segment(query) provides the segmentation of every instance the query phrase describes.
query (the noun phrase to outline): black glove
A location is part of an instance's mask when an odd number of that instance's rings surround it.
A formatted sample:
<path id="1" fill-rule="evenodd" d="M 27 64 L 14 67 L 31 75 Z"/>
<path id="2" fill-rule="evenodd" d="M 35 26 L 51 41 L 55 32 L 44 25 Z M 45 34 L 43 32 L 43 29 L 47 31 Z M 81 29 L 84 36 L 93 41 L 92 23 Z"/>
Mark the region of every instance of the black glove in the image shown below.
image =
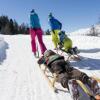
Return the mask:
<path id="1" fill-rule="evenodd" d="M 63 44 L 60 42 L 57 44 L 59 45 L 59 49 L 62 49 L 63 48 Z"/>
<path id="2" fill-rule="evenodd" d="M 44 64 L 45 62 L 44 56 L 43 56 L 36 62 L 39 64 Z"/>

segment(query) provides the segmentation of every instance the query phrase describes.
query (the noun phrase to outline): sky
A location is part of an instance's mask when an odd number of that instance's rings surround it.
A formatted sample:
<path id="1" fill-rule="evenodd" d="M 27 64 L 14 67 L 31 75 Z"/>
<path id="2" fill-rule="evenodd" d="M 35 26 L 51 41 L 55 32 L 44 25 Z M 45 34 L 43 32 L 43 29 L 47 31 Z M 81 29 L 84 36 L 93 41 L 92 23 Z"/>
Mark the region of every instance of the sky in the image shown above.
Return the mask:
<path id="1" fill-rule="evenodd" d="M 10 18 L 14 19 L 20 24 L 24 22 L 25 23 L 30 24 L 30 22 L 29 18 L 31 9 L 35 9 L 39 16 L 42 29 L 45 30 L 50 29 L 50 27 L 48 23 L 48 15 L 51 11 L 52 12 L 55 18 L 59 20 L 62 24 L 63 26 L 63 30 L 67 30 L 65 31 L 70 32 L 77 30 L 81 28 L 86 28 L 91 26 L 92 25 L 97 23 L 100 16 L 100 0 L 0 0 L 0 15 L 6 15 Z"/>

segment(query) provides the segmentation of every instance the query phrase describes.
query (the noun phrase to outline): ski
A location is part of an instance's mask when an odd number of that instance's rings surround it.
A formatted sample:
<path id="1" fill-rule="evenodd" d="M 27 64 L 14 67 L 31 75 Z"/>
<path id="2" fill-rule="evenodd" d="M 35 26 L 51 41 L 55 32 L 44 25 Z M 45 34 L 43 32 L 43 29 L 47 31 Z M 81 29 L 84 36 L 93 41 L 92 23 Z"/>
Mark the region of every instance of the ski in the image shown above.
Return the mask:
<path id="1" fill-rule="evenodd" d="M 87 88 L 80 80 L 76 80 L 79 85 L 83 90 L 90 98 L 90 100 L 97 100 Z"/>

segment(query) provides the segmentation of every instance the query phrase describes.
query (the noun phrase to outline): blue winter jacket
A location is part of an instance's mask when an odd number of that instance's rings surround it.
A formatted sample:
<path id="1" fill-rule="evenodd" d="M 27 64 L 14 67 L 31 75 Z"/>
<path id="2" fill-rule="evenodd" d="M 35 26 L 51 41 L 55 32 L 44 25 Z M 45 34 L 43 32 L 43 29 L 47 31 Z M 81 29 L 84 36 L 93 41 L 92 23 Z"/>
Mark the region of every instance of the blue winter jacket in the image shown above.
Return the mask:
<path id="1" fill-rule="evenodd" d="M 38 15 L 35 13 L 31 13 L 30 16 L 30 24 L 31 28 L 41 28 L 40 23 L 40 21 Z"/>
<path id="2" fill-rule="evenodd" d="M 51 30 L 61 30 L 62 26 L 62 25 L 58 20 L 53 17 L 50 17 L 49 19 L 49 23 L 51 27 Z"/>

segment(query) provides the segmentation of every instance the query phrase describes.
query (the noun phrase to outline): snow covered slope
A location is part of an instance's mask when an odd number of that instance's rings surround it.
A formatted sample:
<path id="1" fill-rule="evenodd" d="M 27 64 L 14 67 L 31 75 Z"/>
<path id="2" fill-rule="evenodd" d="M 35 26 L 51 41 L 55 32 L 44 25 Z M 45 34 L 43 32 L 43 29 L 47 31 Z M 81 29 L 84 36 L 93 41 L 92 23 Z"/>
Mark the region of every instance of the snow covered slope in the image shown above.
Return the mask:
<path id="1" fill-rule="evenodd" d="M 0 61 L 1 62 L 0 69 L 0 100 L 42 100 L 72 100 L 68 91 L 65 92 L 60 90 L 58 94 L 56 94 L 52 91 L 48 85 L 47 81 L 46 81 L 41 72 L 31 51 L 30 36 L 26 35 L 16 35 L 12 36 L 6 35 L 8 36 L 0 35 L 3 39 L 2 41 L 1 39 L 0 43 L 1 45 L 1 41 L 4 45 L 3 47 L 9 48 L 4 50 L 6 51 L 1 54 L 0 53 L 1 58 L 3 54 L 5 54 L 5 58 L 1 60 Z M 72 66 L 76 67 L 85 72 L 89 75 L 95 75 L 99 77 L 100 77 L 100 38 L 96 37 L 82 36 L 72 36 L 70 37 L 73 41 L 75 47 L 76 44 L 80 50 L 81 51 L 80 56 L 84 56 L 83 57 L 82 61 L 77 62 L 73 61 L 71 61 Z M 44 36 L 44 42 L 46 45 L 48 49 L 53 49 L 53 45 L 50 36 Z M 1 47 L 0 52 L 3 50 Z M 5 46 L 5 42 L 6 44 L 6 46 Z"/>
<path id="2" fill-rule="evenodd" d="M 83 35 L 83 36 L 88 34 L 89 36 L 91 28 L 91 27 L 87 28 L 80 29 L 70 33 L 70 35 L 81 35 L 79 36 Z M 94 27 L 97 33 L 99 33 L 99 37 L 100 35 L 100 25 L 95 25 Z"/>

